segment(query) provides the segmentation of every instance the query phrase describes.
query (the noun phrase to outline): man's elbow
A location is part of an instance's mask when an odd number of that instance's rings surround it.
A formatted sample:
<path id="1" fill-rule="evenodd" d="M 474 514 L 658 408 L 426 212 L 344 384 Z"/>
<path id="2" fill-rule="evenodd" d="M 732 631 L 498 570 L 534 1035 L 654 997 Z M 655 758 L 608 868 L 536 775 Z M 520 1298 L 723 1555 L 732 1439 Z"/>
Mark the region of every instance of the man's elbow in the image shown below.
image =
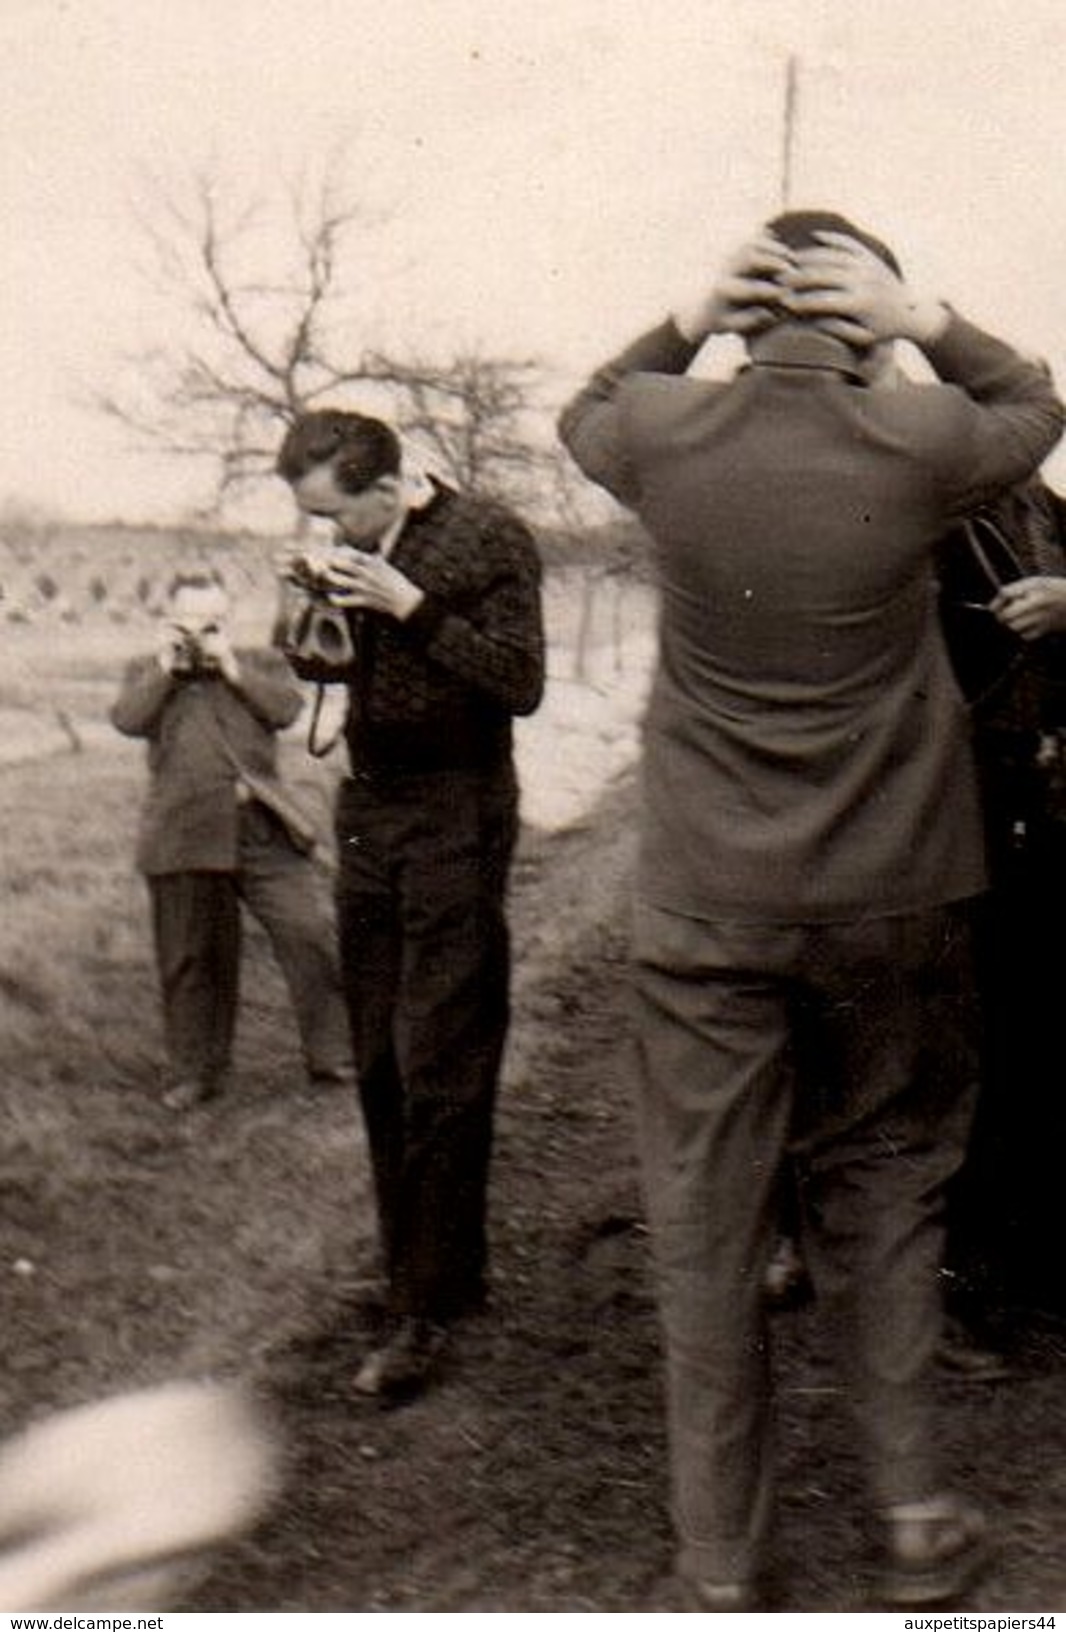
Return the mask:
<path id="1" fill-rule="evenodd" d="M 535 665 L 530 665 L 529 670 L 520 678 L 511 701 L 512 712 L 517 717 L 529 716 L 536 711 L 543 699 L 545 687 L 545 677 L 543 664 L 539 662 Z"/>
<path id="2" fill-rule="evenodd" d="M 1058 444 L 1066 427 L 1066 406 L 1059 392 L 1050 367 L 1041 359 L 1031 359 L 1036 377 L 1034 383 L 1035 387 L 1032 397 L 1032 406 L 1039 421 L 1036 431 L 1041 440 L 1042 446 L 1040 457 L 1045 458 Z"/>
<path id="3" fill-rule="evenodd" d="M 639 487 L 619 437 L 617 419 L 612 406 L 596 402 L 591 403 L 578 400 L 563 411 L 558 422 L 559 436 L 570 457 L 587 480 L 606 491 L 624 507 L 635 510 L 639 503 Z"/>
<path id="4" fill-rule="evenodd" d="M 564 448 L 572 452 L 573 442 L 580 418 L 580 399 L 576 398 L 566 404 L 558 415 L 556 422 L 556 433 Z"/>
<path id="5" fill-rule="evenodd" d="M 579 396 L 569 403 L 559 415 L 556 428 L 560 442 L 572 461 L 589 480 L 603 484 L 606 474 L 601 453 L 602 436 L 596 433 L 597 404 L 590 403 L 585 397 Z"/>
<path id="6" fill-rule="evenodd" d="M 1044 462 L 1059 444 L 1066 428 L 1066 406 L 1053 390 L 1049 391 L 1039 410 L 1032 416 L 1029 434 L 1026 440 L 1026 449 L 1031 467 L 1035 468 Z"/>
<path id="7" fill-rule="evenodd" d="M 278 725 L 281 730 L 289 728 L 297 721 L 304 707 L 304 697 L 294 688 L 285 695 L 279 704 L 277 711 Z"/>
<path id="8" fill-rule="evenodd" d="M 120 734 L 130 737 L 137 737 L 145 734 L 144 723 L 139 711 L 130 710 L 120 699 L 109 709 L 108 716 L 110 723 Z"/>

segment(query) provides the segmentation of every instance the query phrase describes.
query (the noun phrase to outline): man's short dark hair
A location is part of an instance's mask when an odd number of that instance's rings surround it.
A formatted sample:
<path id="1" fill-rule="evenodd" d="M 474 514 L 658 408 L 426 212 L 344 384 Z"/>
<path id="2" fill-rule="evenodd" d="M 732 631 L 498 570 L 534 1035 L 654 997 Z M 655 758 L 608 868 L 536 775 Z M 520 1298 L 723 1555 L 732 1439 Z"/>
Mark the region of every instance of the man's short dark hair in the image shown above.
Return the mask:
<path id="1" fill-rule="evenodd" d="M 784 244 L 795 250 L 817 247 L 819 241 L 815 234 L 823 232 L 842 234 L 856 240 L 887 265 L 897 276 L 902 277 L 901 266 L 893 251 L 884 242 L 839 214 L 822 210 L 796 210 L 782 213 L 767 223 L 768 229 Z"/>
<path id="2" fill-rule="evenodd" d="M 313 468 L 325 464 L 332 465 L 338 486 L 347 493 L 356 494 L 384 476 L 397 474 L 401 468 L 402 452 L 399 438 L 389 425 L 380 419 L 352 412 L 318 410 L 298 416 L 288 429 L 277 458 L 277 473 L 292 485 Z"/>

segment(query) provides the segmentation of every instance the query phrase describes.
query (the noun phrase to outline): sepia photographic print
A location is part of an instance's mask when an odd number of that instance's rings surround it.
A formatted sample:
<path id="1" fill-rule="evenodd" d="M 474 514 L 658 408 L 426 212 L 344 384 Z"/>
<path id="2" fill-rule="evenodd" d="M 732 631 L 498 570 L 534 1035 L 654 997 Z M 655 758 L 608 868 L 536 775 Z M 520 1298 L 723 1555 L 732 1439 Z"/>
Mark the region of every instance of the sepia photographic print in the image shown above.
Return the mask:
<path id="1" fill-rule="evenodd" d="M 393 1613 L 891 1615 L 892 1625 L 1053 1627 L 1066 1606 L 1066 1266 L 1061 928 L 1066 922 L 1066 242 L 1066 14 L 1058 0 L 935 0 L 905 8 L 857 0 L 170 0 L 2 0 L 0 48 L 0 1617 L 15 1625 L 175 1626 L 192 1617 Z"/>

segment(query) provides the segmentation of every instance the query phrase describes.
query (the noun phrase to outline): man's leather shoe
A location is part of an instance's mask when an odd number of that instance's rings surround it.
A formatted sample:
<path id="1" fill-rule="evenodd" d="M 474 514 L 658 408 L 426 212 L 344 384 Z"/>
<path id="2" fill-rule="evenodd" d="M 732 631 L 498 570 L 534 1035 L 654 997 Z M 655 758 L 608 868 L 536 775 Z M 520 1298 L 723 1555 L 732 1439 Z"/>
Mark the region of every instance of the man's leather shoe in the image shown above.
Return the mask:
<path id="1" fill-rule="evenodd" d="M 308 1087 L 311 1092 L 344 1092 L 357 1088 L 357 1078 L 354 1068 L 347 1066 L 310 1068 L 308 1072 Z"/>
<path id="2" fill-rule="evenodd" d="M 798 1244 L 791 1236 L 781 1236 L 775 1244 L 764 1274 L 764 1297 L 769 1307 L 779 1310 L 790 1310 L 798 1308 L 812 1300 L 815 1291 Z"/>
<path id="3" fill-rule="evenodd" d="M 396 1324 L 388 1340 L 367 1355 L 353 1380 L 353 1387 L 357 1393 L 386 1405 L 410 1400 L 423 1392 L 437 1378 L 447 1338 L 446 1329 L 423 1318 L 405 1317 Z"/>
<path id="4" fill-rule="evenodd" d="M 681 1575 L 678 1580 L 684 1610 L 717 1613 L 739 1613 L 748 1612 L 756 1608 L 756 1597 L 751 1583 L 744 1581 L 713 1581 Z"/>
<path id="5" fill-rule="evenodd" d="M 881 1579 L 881 1597 L 894 1606 L 918 1606 L 939 1604 L 963 1594 L 980 1576 L 988 1560 L 987 1523 L 981 1511 L 974 1505 L 948 1494 L 930 1500 L 888 1510 L 887 1519 L 887 1559 Z"/>
<path id="6" fill-rule="evenodd" d="M 961 1380 L 980 1383 L 1003 1380 L 1011 1376 L 1011 1368 L 1002 1352 L 982 1344 L 960 1321 L 951 1318 L 946 1323 L 936 1356 L 940 1368 Z"/>
<path id="7" fill-rule="evenodd" d="M 167 1109 L 176 1112 L 183 1112 L 189 1110 L 216 1097 L 221 1091 L 218 1083 L 197 1079 L 181 1080 L 162 1094 L 162 1104 Z"/>

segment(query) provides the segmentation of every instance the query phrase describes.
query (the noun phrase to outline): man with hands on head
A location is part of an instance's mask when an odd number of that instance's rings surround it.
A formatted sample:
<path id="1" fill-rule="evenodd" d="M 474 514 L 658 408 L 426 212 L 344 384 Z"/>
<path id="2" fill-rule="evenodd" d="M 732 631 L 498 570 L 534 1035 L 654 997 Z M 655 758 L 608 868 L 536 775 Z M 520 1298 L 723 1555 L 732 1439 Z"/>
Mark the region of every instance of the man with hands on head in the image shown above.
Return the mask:
<path id="1" fill-rule="evenodd" d="M 327 552 L 288 562 L 286 574 L 315 577 L 347 624 L 351 655 L 335 677 L 346 685 L 349 774 L 339 788 L 336 818 L 339 858 L 337 897 L 342 970 L 371 1159 L 387 1294 L 387 1327 L 356 1373 L 355 1391 L 384 1405 L 413 1397 L 433 1381 L 454 1323 L 484 1306 L 487 1294 L 486 1204 L 496 1091 L 509 1014 L 509 942 L 505 908 L 508 872 L 517 830 L 517 790 L 512 747 L 512 720 L 537 708 L 545 679 L 539 560 L 530 531 L 507 509 L 478 495 L 458 493 L 404 468 L 399 440 L 386 422 L 361 414 L 325 410 L 298 417 L 286 435 L 277 464 L 303 513 L 333 521 L 337 540 Z M 296 673 L 321 679 L 318 668 L 291 656 Z"/>
<path id="2" fill-rule="evenodd" d="M 110 716 L 119 732 L 148 741 L 149 789 L 141 817 L 136 861 L 149 886 L 170 1080 L 163 1097 L 168 1108 L 183 1112 L 220 1094 L 230 1078 L 238 1002 L 242 900 L 265 929 L 290 993 L 311 1086 L 351 1086 L 353 1075 L 345 1014 L 340 992 L 331 907 L 323 875 L 310 857 L 314 831 L 277 776 L 277 733 L 295 721 L 303 700 L 282 656 L 270 648 L 234 648 L 230 637 L 230 599 L 218 574 L 195 569 L 174 577 L 157 654 L 132 661 Z"/>
<path id="3" fill-rule="evenodd" d="M 976 1088 L 967 906 L 985 885 L 982 827 L 964 704 L 949 665 L 932 594 L 933 548 L 951 520 L 1032 472 L 1059 435 L 1063 415 L 1045 371 L 906 284 L 890 249 L 840 216 L 793 211 L 769 223 L 694 300 L 597 372 L 562 414 L 560 434 L 583 471 L 636 512 L 656 545 L 662 596 L 659 663 L 645 725 L 641 834 L 635 919 L 642 1170 L 665 1334 L 673 1501 L 680 1579 L 692 1608 L 744 1609 L 758 1601 L 772 1511 L 770 1378 L 763 1287 L 786 1151 L 802 1154 L 813 1230 L 807 1248 L 822 1309 L 833 1320 L 884 1548 L 879 1593 L 893 1603 L 935 1603 L 960 1591 L 982 1563 L 982 1516 L 945 1489 L 935 1450 L 928 1381 L 939 1338 L 943 1192 L 963 1153 Z M 704 341 L 721 333 L 744 338 L 748 365 L 726 383 L 687 374 Z M 916 343 L 944 384 L 913 385 L 895 371 L 893 344 Z M 817 1058 L 816 1072 L 794 1071 L 796 1041 Z"/>

